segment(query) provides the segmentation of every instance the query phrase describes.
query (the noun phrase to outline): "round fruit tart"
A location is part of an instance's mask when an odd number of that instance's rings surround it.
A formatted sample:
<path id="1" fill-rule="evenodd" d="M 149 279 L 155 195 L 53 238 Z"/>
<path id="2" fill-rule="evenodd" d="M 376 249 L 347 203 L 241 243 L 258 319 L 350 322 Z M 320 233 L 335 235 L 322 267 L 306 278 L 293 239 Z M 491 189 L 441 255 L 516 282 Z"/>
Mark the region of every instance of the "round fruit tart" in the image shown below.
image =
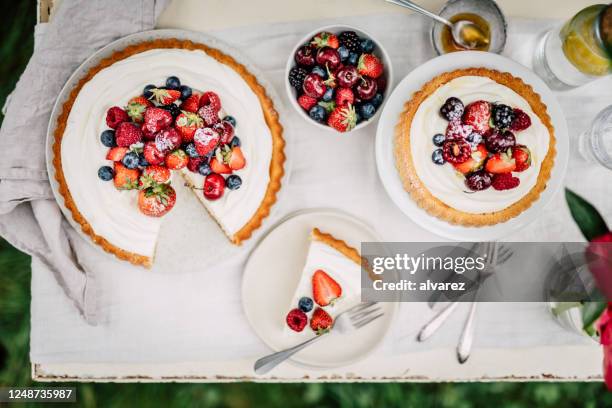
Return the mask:
<path id="1" fill-rule="evenodd" d="M 483 68 L 470 68 L 443 73 L 424 85 L 406 104 L 396 129 L 395 152 L 396 165 L 405 188 L 418 205 L 432 215 L 454 224 L 469 226 L 493 225 L 515 217 L 528 208 L 546 187 L 554 163 L 555 151 L 554 129 L 546 108 L 537 93 L 520 79 L 509 74 Z"/>
<path id="2" fill-rule="evenodd" d="M 202 44 L 173 39 L 161 39 L 129 46 L 101 61 L 80 80 L 63 106 L 54 134 L 54 162 L 59 189 L 73 218 L 93 241 L 121 259 L 145 266 L 152 265 L 162 217 L 174 208 L 176 201 L 176 188 L 190 188 L 232 243 L 239 244 L 250 237 L 269 213 L 280 187 L 284 162 L 282 129 L 273 103 L 255 77 L 242 65 L 226 54 Z"/>

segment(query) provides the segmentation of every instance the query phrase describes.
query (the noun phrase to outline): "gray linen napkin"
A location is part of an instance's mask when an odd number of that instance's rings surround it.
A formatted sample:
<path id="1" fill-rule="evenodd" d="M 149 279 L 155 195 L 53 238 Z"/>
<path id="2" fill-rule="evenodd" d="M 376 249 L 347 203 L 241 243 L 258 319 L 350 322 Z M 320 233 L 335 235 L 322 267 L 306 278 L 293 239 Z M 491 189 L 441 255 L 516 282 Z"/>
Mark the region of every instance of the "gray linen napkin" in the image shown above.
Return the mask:
<path id="1" fill-rule="evenodd" d="M 4 158 L 0 163 L 0 234 L 17 248 L 39 259 L 51 269 L 66 293 L 90 324 L 96 324 L 96 300 L 94 278 L 88 271 L 87 262 L 77 260 L 76 253 L 90 252 L 85 248 L 88 244 L 71 229 L 54 200 L 46 172 L 45 155 L 45 140 L 48 123 L 53 104 L 62 87 L 78 65 L 99 48 L 116 39 L 135 32 L 151 29 L 168 0 L 142 0 L 134 1 L 112 0 L 63 0 L 50 23 L 37 27 L 35 51 L 6 106 L 6 115 L 0 133 L 0 140 Z"/>

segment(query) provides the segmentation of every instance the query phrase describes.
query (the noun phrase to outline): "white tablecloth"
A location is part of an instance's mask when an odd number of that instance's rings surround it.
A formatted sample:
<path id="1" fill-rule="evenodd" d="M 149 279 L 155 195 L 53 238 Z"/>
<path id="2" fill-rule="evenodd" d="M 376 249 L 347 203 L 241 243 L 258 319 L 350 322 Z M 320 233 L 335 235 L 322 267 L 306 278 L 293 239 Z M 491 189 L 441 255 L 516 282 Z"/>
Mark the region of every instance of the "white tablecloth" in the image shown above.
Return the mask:
<path id="1" fill-rule="evenodd" d="M 31 358 L 34 363 L 73 362 L 168 362 L 225 360 L 254 357 L 265 353 L 267 349 L 250 328 L 243 314 L 240 296 L 242 269 L 249 254 L 261 232 L 239 251 L 230 251 L 226 262 L 214 265 L 194 261 L 196 254 L 185 253 L 180 271 L 146 271 L 104 256 L 97 269 L 97 288 L 103 319 L 97 327 L 88 326 L 64 296 L 50 272 L 37 260 L 33 259 Z M 397 82 L 415 67 L 434 56 L 428 41 L 429 22 L 417 16 L 381 15 L 239 28 L 211 33 L 240 50 L 262 70 L 285 104 L 283 119 L 287 125 L 286 139 L 289 145 L 291 175 L 273 215 L 263 226 L 264 231 L 281 217 L 299 209 L 319 207 L 339 208 L 369 223 L 387 241 L 436 241 L 440 238 L 416 226 L 396 208 L 387 196 L 378 178 L 374 160 L 375 124 L 349 135 L 333 135 L 306 124 L 289 106 L 284 89 L 284 68 L 290 49 L 307 32 L 332 22 L 359 26 L 374 34 L 391 55 Z M 553 344 L 578 344 L 586 341 L 555 324 L 544 304 L 485 304 L 480 307 L 475 347 L 524 347 Z M 454 319 L 431 342 L 415 344 L 414 334 L 431 313 L 423 304 L 403 304 L 396 324 L 377 353 L 383 355 L 455 345 L 464 317 Z M 572 141 L 610 100 L 611 77 L 577 89 L 557 94 L 567 118 Z M 609 219 L 612 215 L 612 202 L 609 198 L 612 173 L 582 161 L 573 147 L 566 184 L 595 204 Z M 508 240 L 569 241 L 582 239 L 567 210 L 563 197 L 559 195 L 536 222 Z M 556 21 L 511 19 L 508 43 L 504 55 L 529 66 L 537 36 Z"/>

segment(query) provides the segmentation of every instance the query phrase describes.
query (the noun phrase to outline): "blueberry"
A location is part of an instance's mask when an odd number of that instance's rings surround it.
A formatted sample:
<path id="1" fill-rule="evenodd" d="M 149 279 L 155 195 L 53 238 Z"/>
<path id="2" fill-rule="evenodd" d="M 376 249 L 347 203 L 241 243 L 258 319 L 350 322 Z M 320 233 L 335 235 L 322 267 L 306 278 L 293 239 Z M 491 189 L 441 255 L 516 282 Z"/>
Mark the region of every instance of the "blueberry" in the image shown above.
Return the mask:
<path id="1" fill-rule="evenodd" d="M 137 153 L 133 152 L 129 152 L 123 157 L 122 162 L 122 164 L 129 169 L 133 169 L 137 168 L 140 162 L 140 159 Z"/>
<path id="2" fill-rule="evenodd" d="M 148 99 L 150 99 L 152 96 L 151 90 L 155 88 L 156 88 L 156 86 L 152 84 L 148 84 L 150 85 L 146 85 L 143 90 L 143 96 Z"/>
<path id="3" fill-rule="evenodd" d="M 466 137 L 466 141 L 468 141 L 473 148 L 477 146 L 483 141 L 483 138 L 481 134 L 473 132 L 475 133 L 472 133 Z"/>
<path id="4" fill-rule="evenodd" d="M 359 56 L 360 55 L 354 52 L 350 52 L 347 60 L 349 65 L 351 65 L 356 66 L 358 61 Z"/>
<path id="5" fill-rule="evenodd" d="M 166 87 L 169 89 L 175 90 L 179 88 L 181 85 L 179 78 L 175 76 L 171 76 L 167 78 L 166 83 Z"/>
<path id="6" fill-rule="evenodd" d="M 349 50 L 344 46 L 340 46 L 337 50 L 337 51 L 340 56 L 341 61 L 344 62 L 349 56 Z"/>
<path id="7" fill-rule="evenodd" d="M 314 120 L 318 122 L 322 123 L 326 120 L 327 116 L 327 112 L 325 108 L 319 105 L 315 105 L 315 106 L 311 108 L 309 112 L 309 116 Z"/>
<path id="8" fill-rule="evenodd" d="M 371 103 L 364 103 L 358 107 L 358 112 L 360 116 L 361 116 L 363 120 L 368 120 L 373 117 L 376 111 L 376 110 L 375 106 Z"/>
<path id="9" fill-rule="evenodd" d="M 103 166 L 99 168 L 98 172 L 98 176 L 101 180 L 106 181 L 112 180 L 114 176 L 114 172 L 112 168 L 108 166 Z"/>
<path id="10" fill-rule="evenodd" d="M 144 156 L 144 154 L 139 154 L 139 167 L 146 167 L 150 165 L 150 164 L 146 159 Z"/>
<path id="11" fill-rule="evenodd" d="M 181 113 L 181 109 L 176 104 L 172 103 L 172 104 L 161 106 L 161 108 L 170 112 L 173 118 L 176 118 Z"/>
<path id="12" fill-rule="evenodd" d="M 213 172 L 212 171 L 208 163 L 201 163 L 198 168 L 198 173 L 204 176 L 206 176 Z"/>
<path id="13" fill-rule="evenodd" d="M 432 154 L 432 161 L 436 164 L 441 165 L 445 163 L 442 152 L 442 149 L 436 149 Z"/>
<path id="14" fill-rule="evenodd" d="M 189 157 L 193 158 L 197 158 L 200 156 L 199 155 L 196 148 L 194 143 L 192 142 L 193 143 L 188 143 L 185 147 L 185 151 Z"/>
<path id="15" fill-rule="evenodd" d="M 103 145 L 107 147 L 115 147 L 116 145 L 115 135 L 115 131 L 109 129 L 104 131 L 101 134 L 100 139 Z"/>
<path id="16" fill-rule="evenodd" d="M 315 66 L 312 70 L 311 72 L 318 75 L 324 79 L 328 78 L 327 77 L 327 73 L 325 69 L 320 66 Z"/>
<path id="17" fill-rule="evenodd" d="M 440 147 L 443 145 L 446 138 L 444 134 L 435 134 L 432 139 L 434 145 Z"/>
<path id="18" fill-rule="evenodd" d="M 368 39 L 362 39 L 360 45 L 361 43 L 361 47 L 364 53 L 370 53 L 374 50 L 375 46 L 374 42 L 372 40 Z"/>
<path id="19" fill-rule="evenodd" d="M 378 109 L 382 104 L 384 99 L 383 95 L 381 93 L 377 93 L 370 102 Z"/>
<path id="20" fill-rule="evenodd" d="M 237 123 L 236 119 L 232 116 L 230 115 L 228 115 L 223 118 L 223 121 L 226 121 L 230 123 L 233 127 L 236 127 Z"/>
<path id="21" fill-rule="evenodd" d="M 225 181 L 226 187 L 230 189 L 231 190 L 235 190 L 239 189 L 242 183 L 242 182 L 241 178 L 237 175 L 229 175 Z"/>
<path id="22" fill-rule="evenodd" d="M 307 297 L 301 297 L 299 300 L 298 304 L 298 308 L 304 312 L 305 313 L 306 313 L 310 312 L 313 308 L 313 301 L 311 298 Z"/>
<path id="23" fill-rule="evenodd" d="M 241 141 L 238 136 L 234 136 L 231 141 L 230 144 L 231 147 L 240 147 L 241 145 Z"/>
<path id="24" fill-rule="evenodd" d="M 357 110 L 355 115 L 356 119 L 356 123 L 358 124 L 360 123 L 364 120 L 363 118 Z"/>
<path id="25" fill-rule="evenodd" d="M 329 86 L 322 98 L 322 100 L 328 102 L 334 99 L 334 89 L 330 87 Z"/>
<path id="26" fill-rule="evenodd" d="M 181 95 L 180 99 L 183 100 L 187 99 L 188 98 L 192 95 L 192 89 L 189 87 L 185 85 L 181 85 L 179 88 Z"/>

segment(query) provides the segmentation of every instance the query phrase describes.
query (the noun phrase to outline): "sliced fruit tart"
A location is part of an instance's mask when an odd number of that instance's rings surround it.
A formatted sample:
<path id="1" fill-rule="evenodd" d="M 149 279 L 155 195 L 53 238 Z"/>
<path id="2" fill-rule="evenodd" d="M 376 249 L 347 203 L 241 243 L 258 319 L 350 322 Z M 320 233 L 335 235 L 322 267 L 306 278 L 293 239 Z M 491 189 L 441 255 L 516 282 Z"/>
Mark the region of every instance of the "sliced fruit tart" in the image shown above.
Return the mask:
<path id="1" fill-rule="evenodd" d="M 545 188 L 554 163 L 555 151 L 554 130 L 545 106 L 537 93 L 520 79 L 509 74 L 483 68 L 471 68 L 445 73 L 436 77 L 422 87 L 407 103 L 396 128 L 395 151 L 396 166 L 405 188 L 418 205 L 433 215 L 451 223 L 469 226 L 491 225 L 509 220 L 529 208 Z"/>

